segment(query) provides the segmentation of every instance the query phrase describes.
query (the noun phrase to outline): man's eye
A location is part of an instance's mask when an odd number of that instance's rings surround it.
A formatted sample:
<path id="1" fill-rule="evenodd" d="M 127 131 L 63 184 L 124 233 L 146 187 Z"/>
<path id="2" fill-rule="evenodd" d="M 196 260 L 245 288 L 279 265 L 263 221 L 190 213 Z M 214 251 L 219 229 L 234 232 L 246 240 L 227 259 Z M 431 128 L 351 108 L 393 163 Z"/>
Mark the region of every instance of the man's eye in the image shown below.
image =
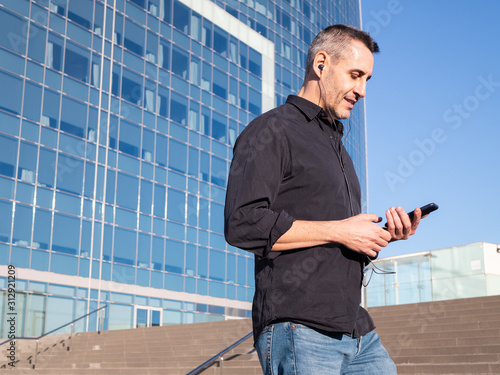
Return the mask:
<path id="1" fill-rule="evenodd" d="M 353 73 L 352 75 L 351 73 L 351 78 L 353 79 L 357 79 L 358 77 L 358 75 Z"/>

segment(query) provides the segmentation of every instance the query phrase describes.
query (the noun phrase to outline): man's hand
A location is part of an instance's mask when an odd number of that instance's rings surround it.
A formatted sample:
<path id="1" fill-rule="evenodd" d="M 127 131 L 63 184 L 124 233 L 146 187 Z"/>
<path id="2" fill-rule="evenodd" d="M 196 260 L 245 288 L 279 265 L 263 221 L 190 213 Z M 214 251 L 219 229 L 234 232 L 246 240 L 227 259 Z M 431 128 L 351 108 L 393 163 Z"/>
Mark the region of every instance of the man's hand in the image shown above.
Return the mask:
<path id="1" fill-rule="evenodd" d="M 337 223 L 337 233 L 340 237 L 339 242 L 352 250 L 362 254 L 365 254 L 371 257 L 376 257 L 383 247 L 387 246 L 389 242 L 392 238 L 390 233 L 374 223 L 381 222 L 381 218 L 374 214 L 360 214 L 338 222 Z"/>
<path id="2" fill-rule="evenodd" d="M 422 212 L 419 207 L 414 210 L 414 216 L 411 222 L 408 215 L 402 207 L 398 207 L 396 208 L 392 207 L 386 211 L 387 223 L 385 227 L 384 227 L 391 236 L 391 241 L 395 241 L 403 239 L 407 239 L 414 234 L 419 224 L 421 217 Z"/>

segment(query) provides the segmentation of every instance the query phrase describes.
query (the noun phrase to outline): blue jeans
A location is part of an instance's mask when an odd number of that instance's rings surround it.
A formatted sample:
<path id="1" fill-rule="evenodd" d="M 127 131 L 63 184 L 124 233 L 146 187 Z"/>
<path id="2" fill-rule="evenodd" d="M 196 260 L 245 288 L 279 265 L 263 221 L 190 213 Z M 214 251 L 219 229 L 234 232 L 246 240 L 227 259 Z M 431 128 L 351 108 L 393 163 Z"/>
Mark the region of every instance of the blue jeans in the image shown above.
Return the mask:
<path id="1" fill-rule="evenodd" d="M 289 322 L 283 322 L 267 326 L 260 336 L 256 343 L 256 347 L 262 368 L 265 375 L 320 375 L 375 374 L 392 375 L 397 374 L 396 366 L 381 343 L 378 334 L 371 332 L 359 338 L 352 338 L 344 334 L 325 335 L 303 325 Z"/>

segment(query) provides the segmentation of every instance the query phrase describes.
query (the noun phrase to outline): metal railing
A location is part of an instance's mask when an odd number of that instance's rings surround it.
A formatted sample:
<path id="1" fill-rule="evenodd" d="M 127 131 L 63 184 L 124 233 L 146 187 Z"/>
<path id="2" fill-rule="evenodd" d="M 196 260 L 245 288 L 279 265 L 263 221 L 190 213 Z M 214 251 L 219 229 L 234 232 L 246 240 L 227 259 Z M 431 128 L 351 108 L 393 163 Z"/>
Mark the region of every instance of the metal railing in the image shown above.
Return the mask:
<path id="1" fill-rule="evenodd" d="M 220 352 L 187 374 L 185 375 L 194 375 L 198 374 L 217 361 L 220 361 L 221 373 L 222 375 L 222 364 L 224 360 L 223 356 L 228 352 L 233 349 L 252 336 L 252 332 L 251 332 L 246 335 Z"/>
<path id="2" fill-rule="evenodd" d="M 59 330 L 68 326 L 71 326 L 70 335 L 67 342 L 71 343 L 72 341 L 74 324 L 82 319 L 83 319 L 108 307 L 108 305 L 104 305 L 99 308 L 76 319 L 70 322 L 60 326 L 40 336 L 36 337 L 16 337 L 15 340 L 36 340 L 36 345 L 34 354 L 31 359 L 32 368 L 35 370 L 38 353 L 39 340 Z M 100 317 L 100 321 L 98 327 L 98 335 L 103 330 L 104 318 L 105 314 L 103 313 Z M 9 339 L 0 343 L 0 347 L 1 346 L 13 340 Z M 70 343 L 66 347 L 68 352 L 70 349 Z"/>

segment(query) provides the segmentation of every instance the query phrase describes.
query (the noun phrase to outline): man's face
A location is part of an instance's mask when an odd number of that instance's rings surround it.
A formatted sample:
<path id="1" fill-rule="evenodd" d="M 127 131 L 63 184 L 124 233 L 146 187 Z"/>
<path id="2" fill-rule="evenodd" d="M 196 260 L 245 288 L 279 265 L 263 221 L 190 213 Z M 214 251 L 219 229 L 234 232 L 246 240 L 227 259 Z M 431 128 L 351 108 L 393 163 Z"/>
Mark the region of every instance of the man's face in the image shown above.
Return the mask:
<path id="1" fill-rule="evenodd" d="M 348 118 L 355 103 L 366 95 L 366 84 L 372 75 L 374 60 L 373 55 L 369 49 L 361 42 L 356 40 L 351 43 L 352 50 L 336 62 L 332 61 L 324 71 L 321 78 L 324 84 L 326 93 L 326 103 L 332 115 L 336 119 L 344 119 Z M 325 93 L 322 93 L 323 99 L 325 99 Z"/>

